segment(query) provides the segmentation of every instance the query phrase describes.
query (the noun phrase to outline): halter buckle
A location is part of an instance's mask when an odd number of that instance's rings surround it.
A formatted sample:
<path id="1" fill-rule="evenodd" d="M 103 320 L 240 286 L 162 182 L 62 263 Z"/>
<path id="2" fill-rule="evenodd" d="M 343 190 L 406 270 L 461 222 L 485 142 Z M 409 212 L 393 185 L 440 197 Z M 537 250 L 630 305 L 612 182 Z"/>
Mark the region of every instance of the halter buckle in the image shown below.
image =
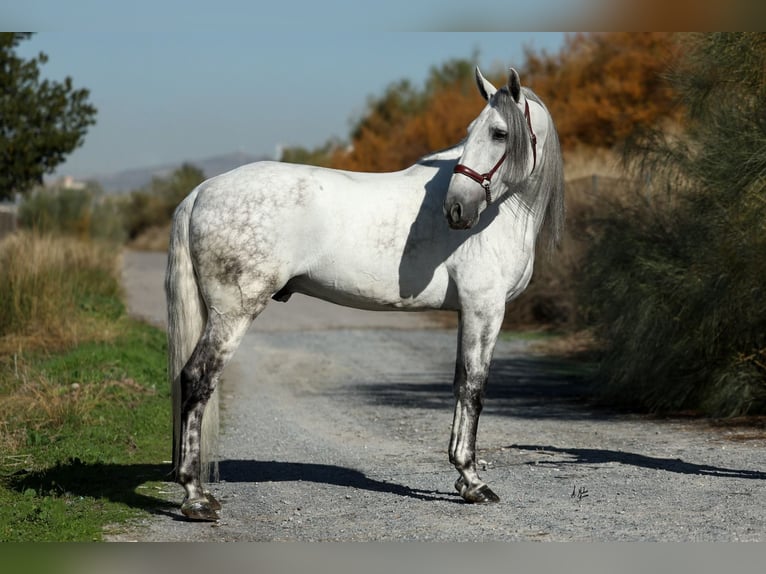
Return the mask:
<path id="1" fill-rule="evenodd" d="M 491 203 L 491 193 L 490 188 L 491 182 L 489 178 L 485 175 L 483 180 L 481 184 L 485 191 L 485 198 L 488 205 Z"/>

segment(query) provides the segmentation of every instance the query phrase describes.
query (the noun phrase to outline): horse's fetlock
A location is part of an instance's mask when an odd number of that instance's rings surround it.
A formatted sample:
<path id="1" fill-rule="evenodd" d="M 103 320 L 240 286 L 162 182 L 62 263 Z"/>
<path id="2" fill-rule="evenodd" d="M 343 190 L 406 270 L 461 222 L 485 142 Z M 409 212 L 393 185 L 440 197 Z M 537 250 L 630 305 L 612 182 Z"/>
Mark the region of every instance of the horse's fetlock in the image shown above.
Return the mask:
<path id="1" fill-rule="evenodd" d="M 175 474 L 175 478 L 177 483 L 183 486 L 192 483 L 194 479 L 191 473 L 182 470 L 178 470 Z"/>

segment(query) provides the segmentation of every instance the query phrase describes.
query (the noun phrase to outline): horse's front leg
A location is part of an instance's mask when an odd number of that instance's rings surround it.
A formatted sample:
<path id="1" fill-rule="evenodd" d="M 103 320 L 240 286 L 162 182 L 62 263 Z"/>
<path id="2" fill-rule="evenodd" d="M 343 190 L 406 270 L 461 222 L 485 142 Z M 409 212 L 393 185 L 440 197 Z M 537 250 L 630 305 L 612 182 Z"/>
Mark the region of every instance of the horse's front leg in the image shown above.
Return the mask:
<path id="1" fill-rule="evenodd" d="M 483 407 L 483 402 L 490 362 L 504 313 L 504 306 L 498 309 L 484 308 L 480 310 L 465 309 L 461 312 L 458 333 L 458 346 L 453 390 L 456 402 L 449 451 L 450 461 L 461 474 L 454 485 L 466 502 L 477 503 L 498 502 L 499 498 L 479 477 L 475 464 L 476 440 L 479 417 Z"/>

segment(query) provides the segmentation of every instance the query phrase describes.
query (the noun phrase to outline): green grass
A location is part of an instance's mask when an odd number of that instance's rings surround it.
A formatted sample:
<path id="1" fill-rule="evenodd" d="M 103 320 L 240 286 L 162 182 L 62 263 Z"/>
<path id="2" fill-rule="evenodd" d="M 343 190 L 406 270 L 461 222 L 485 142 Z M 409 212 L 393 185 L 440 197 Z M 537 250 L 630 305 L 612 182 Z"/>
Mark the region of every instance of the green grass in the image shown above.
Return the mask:
<path id="1" fill-rule="evenodd" d="M 170 470 L 170 437 L 169 391 L 165 382 L 166 344 L 163 331 L 124 317 L 117 321 L 121 333 L 110 342 L 88 342 L 67 351 L 50 355 L 39 353 L 25 358 L 21 375 L 18 366 L 4 361 L 0 378 L 6 390 L 19 378 L 45 398 L 38 404 L 25 399 L 25 410 L 17 416 L 8 416 L 6 432 L 17 439 L 11 454 L 0 454 L 0 541 L 80 541 L 101 540 L 104 525 L 122 522 L 169 505 L 166 501 L 153 495 Z"/>
<path id="2" fill-rule="evenodd" d="M 0 242 L 0 541 L 86 541 L 102 539 L 105 525 L 113 525 L 170 506 L 161 497 L 170 468 L 171 434 L 170 399 L 166 381 L 166 340 L 163 331 L 127 317 L 120 282 L 120 250 L 112 243 L 82 240 L 69 236 L 20 231 Z"/>

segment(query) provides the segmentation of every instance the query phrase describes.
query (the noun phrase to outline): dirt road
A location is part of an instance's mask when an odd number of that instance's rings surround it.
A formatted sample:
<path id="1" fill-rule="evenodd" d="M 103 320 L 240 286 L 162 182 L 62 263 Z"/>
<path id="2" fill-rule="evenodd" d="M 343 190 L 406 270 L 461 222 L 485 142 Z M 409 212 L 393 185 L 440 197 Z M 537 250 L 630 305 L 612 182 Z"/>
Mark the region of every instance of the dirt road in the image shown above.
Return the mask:
<path id="1" fill-rule="evenodd" d="M 254 324 L 224 376 L 221 482 L 211 487 L 223 505 L 219 524 L 184 522 L 173 505 L 129 529 L 110 533 L 108 539 L 157 541 L 388 540 L 480 541 L 555 540 L 761 541 L 766 539 L 766 442 L 762 433 L 740 427 L 724 429 L 686 421 L 655 421 L 592 410 L 580 399 L 582 384 L 566 365 L 529 352 L 528 342 L 504 337 L 496 348 L 478 440 L 478 456 L 485 468 L 482 475 L 502 500 L 496 505 L 474 506 L 463 503 L 451 485 L 457 476 L 446 458 L 452 412 L 451 382 L 456 334 L 430 315 L 354 311 L 296 296 L 287 304 L 273 303 Z M 165 321 L 162 282 L 165 254 L 127 252 L 125 258 L 125 282 L 131 312 L 159 323 Z M 181 487 L 169 483 L 153 495 L 179 505 L 183 496 Z"/>

